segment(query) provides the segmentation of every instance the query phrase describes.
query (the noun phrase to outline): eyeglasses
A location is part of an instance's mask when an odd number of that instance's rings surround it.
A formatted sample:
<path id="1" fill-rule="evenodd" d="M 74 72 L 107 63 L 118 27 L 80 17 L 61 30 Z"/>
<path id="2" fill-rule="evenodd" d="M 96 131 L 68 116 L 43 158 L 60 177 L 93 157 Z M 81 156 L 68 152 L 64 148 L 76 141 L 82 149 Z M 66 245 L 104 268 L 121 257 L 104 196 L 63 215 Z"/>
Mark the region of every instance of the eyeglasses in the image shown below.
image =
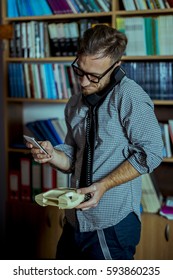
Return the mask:
<path id="1" fill-rule="evenodd" d="M 81 69 L 75 65 L 75 64 L 78 59 L 78 57 L 77 57 L 72 64 L 71 63 L 74 72 L 77 76 L 81 77 L 86 76 L 89 81 L 95 83 L 99 83 L 100 80 L 116 65 L 117 62 L 118 64 L 118 61 L 117 61 L 102 74 L 98 76 L 88 72 L 86 72 Z"/>

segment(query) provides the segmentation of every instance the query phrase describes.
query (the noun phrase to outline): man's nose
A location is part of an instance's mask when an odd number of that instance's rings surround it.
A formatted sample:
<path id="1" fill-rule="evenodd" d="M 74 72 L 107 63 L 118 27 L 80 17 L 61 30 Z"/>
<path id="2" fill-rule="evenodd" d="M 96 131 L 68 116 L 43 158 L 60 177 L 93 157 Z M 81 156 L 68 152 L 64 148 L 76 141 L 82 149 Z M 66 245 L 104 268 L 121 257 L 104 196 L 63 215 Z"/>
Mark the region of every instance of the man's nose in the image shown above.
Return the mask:
<path id="1" fill-rule="evenodd" d="M 86 75 L 84 75 L 84 76 L 80 78 L 80 82 L 82 87 L 84 87 L 90 84 L 90 82 Z"/>

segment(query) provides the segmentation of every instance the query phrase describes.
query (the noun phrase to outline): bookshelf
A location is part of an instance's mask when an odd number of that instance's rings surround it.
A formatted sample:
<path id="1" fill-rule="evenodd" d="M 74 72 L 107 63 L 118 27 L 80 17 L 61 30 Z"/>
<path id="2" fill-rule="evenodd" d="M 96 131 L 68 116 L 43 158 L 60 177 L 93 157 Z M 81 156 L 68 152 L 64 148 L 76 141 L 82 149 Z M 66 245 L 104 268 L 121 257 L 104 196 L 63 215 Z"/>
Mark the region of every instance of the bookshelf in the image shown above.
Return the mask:
<path id="1" fill-rule="evenodd" d="M 16 168 L 20 169 L 20 159 L 22 156 L 31 158 L 28 150 L 24 147 L 16 147 L 12 144 L 17 143 L 22 143 L 23 141 L 22 135 L 23 135 L 25 124 L 33 118 L 45 117 L 45 111 L 48 118 L 55 117 L 63 117 L 63 111 L 68 98 L 57 99 L 41 98 L 15 97 L 9 96 L 9 91 L 8 68 L 11 63 L 15 65 L 20 64 L 37 64 L 42 65 L 50 63 L 51 64 L 58 64 L 65 63 L 69 64 L 73 61 L 75 57 L 74 55 L 62 56 L 54 56 L 50 55 L 46 57 L 15 57 L 10 55 L 10 40 L 3 40 L 3 47 L 4 51 L 3 60 L 4 81 L 3 92 L 4 115 L 5 155 L 5 166 L 7 182 L 9 178 L 9 170 Z M 59 14 L 32 16 L 8 17 L 7 14 L 7 7 L 5 2 L 1 3 L 2 19 L 2 25 L 10 25 L 19 24 L 20 27 L 23 22 L 28 23 L 32 21 L 39 23 L 68 23 L 77 22 L 78 24 L 83 20 L 90 22 L 94 20 L 100 23 L 108 23 L 113 27 L 117 27 L 117 19 L 120 18 L 124 19 L 137 17 L 148 17 L 169 16 L 173 15 L 173 8 L 139 10 L 131 11 L 125 10 L 121 0 L 110 0 L 111 8 L 109 12 L 97 12 L 77 13 Z M 156 182 L 164 196 L 173 195 L 172 181 L 172 173 L 173 157 L 168 158 L 164 158 L 162 165 L 155 171 Z M 151 63 L 160 62 L 173 62 L 173 53 L 168 55 L 125 55 L 122 61 L 127 64 L 133 62 L 137 64 L 141 62 L 145 64 L 149 62 Z M 168 119 L 173 119 L 173 98 L 169 100 L 154 99 L 155 109 L 158 120 L 166 123 Z M 15 208 L 15 204 L 23 205 L 21 202 L 13 201 L 11 207 Z M 8 200 L 8 206 L 10 203 Z M 6 188 L 8 191 L 8 186 Z"/>

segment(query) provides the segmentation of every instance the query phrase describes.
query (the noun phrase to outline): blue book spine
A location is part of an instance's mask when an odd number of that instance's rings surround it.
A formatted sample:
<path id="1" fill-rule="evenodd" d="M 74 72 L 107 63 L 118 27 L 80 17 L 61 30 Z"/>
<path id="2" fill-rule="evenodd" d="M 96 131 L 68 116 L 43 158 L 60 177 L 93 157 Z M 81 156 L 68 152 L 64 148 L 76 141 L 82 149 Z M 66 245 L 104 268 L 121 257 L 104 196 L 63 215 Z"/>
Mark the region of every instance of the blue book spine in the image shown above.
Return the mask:
<path id="1" fill-rule="evenodd" d="M 82 13 L 81 9 L 79 7 L 75 1 L 76 0 L 71 0 L 71 3 L 76 11 L 78 12 L 76 13 Z"/>
<path id="2" fill-rule="evenodd" d="M 23 64 L 19 63 L 19 67 L 18 65 L 19 69 L 20 77 L 19 75 L 20 79 L 19 77 L 20 84 L 20 95 L 22 98 L 26 97 L 26 93 L 25 82 L 24 73 L 24 69 Z"/>
<path id="3" fill-rule="evenodd" d="M 23 16 L 22 3 L 21 1 L 23 0 L 16 0 L 17 9 L 19 14 L 19 17 Z"/>
<path id="4" fill-rule="evenodd" d="M 22 16 L 28 16 L 27 5 L 26 4 L 26 0 L 20 0 L 21 12 Z"/>
<path id="5" fill-rule="evenodd" d="M 37 140 L 41 141 L 45 140 L 45 137 L 40 130 L 39 131 L 37 124 L 36 126 L 36 121 L 32 121 L 34 122 L 30 122 L 26 123 L 26 127 L 28 128 L 31 133 L 32 131 L 32 133 Z"/>
<path id="6" fill-rule="evenodd" d="M 47 93 L 47 97 L 48 99 L 52 99 L 52 87 L 51 83 L 52 83 L 50 71 L 48 62 L 47 64 L 46 62 L 44 65 L 45 74 L 46 82 Z"/>
<path id="7" fill-rule="evenodd" d="M 19 17 L 18 6 L 17 8 L 16 0 L 8 0 L 7 3 L 7 17 Z"/>
<path id="8" fill-rule="evenodd" d="M 53 71 L 52 64 L 48 63 L 50 64 L 47 64 L 48 69 L 49 73 L 50 85 L 51 98 L 53 99 L 57 99 L 58 98 L 58 94 L 57 92 L 55 80 Z"/>
<path id="9" fill-rule="evenodd" d="M 18 92 L 17 83 L 16 79 L 17 81 L 16 74 L 16 64 L 15 63 L 11 63 L 11 70 L 13 83 L 13 87 L 11 95 L 11 97 L 18 97 L 17 94 Z"/>
<path id="10" fill-rule="evenodd" d="M 42 7 L 41 7 L 39 3 L 41 1 L 30 0 L 30 4 L 33 11 L 34 16 L 39 16 L 43 15 Z"/>
<path id="11" fill-rule="evenodd" d="M 34 16 L 34 12 L 32 7 L 31 2 L 30 0 L 25 0 L 26 9 L 28 17 L 29 16 Z"/>
<path id="12" fill-rule="evenodd" d="M 10 62 L 8 65 L 8 80 L 9 90 L 8 91 L 9 95 L 7 96 L 12 97 L 13 97 L 14 89 L 14 85 L 13 70 L 12 65 Z"/>
<path id="13" fill-rule="evenodd" d="M 20 80 L 19 76 L 20 78 L 20 68 L 19 63 L 15 63 L 13 64 L 15 71 L 15 87 L 16 85 L 15 97 L 20 98 L 21 96 L 21 91 Z"/>
<path id="14" fill-rule="evenodd" d="M 46 120 L 38 120 L 37 122 L 36 120 L 36 124 L 40 130 L 44 134 L 45 138 L 46 139 L 51 142 L 52 145 L 55 146 L 60 143 L 57 142 L 57 140 L 51 132 L 46 124 Z"/>
<path id="15" fill-rule="evenodd" d="M 43 15 L 52 15 L 53 14 L 51 9 L 46 0 L 41 0 L 40 3 L 39 3 L 42 9 L 43 13 Z"/>
<path id="16" fill-rule="evenodd" d="M 53 119 L 49 119 L 45 120 L 45 121 L 50 130 L 52 134 L 52 136 L 53 134 L 56 139 L 58 143 L 59 144 L 63 144 L 63 140 L 61 138 L 58 134 L 53 125 L 52 124 L 51 120 Z"/>

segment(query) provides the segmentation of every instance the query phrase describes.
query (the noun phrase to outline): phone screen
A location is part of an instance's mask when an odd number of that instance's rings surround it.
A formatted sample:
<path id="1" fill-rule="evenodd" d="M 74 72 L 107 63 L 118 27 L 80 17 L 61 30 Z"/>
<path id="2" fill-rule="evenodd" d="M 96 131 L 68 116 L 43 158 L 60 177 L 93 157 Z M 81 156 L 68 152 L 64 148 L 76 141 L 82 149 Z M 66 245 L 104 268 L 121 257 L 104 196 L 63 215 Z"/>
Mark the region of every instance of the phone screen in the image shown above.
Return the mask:
<path id="1" fill-rule="evenodd" d="M 23 136 L 27 142 L 31 142 L 29 143 L 33 144 L 33 146 L 38 148 L 43 151 L 47 156 L 48 154 L 48 152 L 38 143 L 34 137 L 26 136 L 28 135 L 23 135 Z"/>

